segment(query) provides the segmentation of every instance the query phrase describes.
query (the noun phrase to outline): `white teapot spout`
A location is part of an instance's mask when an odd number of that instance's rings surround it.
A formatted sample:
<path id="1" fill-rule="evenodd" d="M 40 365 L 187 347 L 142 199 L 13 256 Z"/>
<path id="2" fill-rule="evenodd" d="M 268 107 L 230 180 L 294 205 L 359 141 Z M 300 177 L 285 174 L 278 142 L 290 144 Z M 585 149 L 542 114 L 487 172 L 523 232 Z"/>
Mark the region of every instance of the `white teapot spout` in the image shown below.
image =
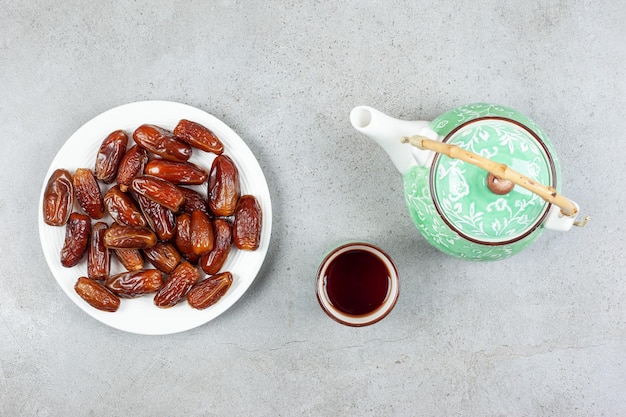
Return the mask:
<path id="1" fill-rule="evenodd" d="M 417 165 L 426 166 L 434 152 L 421 150 L 400 141 L 402 137 L 418 135 L 435 140 L 440 140 L 437 134 L 430 129 L 430 121 L 410 121 L 395 119 L 373 108 L 366 106 L 354 107 L 350 114 L 350 121 L 355 129 L 369 137 L 380 145 L 388 154 L 401 174 L 405 174 L 408 170 Z"/>

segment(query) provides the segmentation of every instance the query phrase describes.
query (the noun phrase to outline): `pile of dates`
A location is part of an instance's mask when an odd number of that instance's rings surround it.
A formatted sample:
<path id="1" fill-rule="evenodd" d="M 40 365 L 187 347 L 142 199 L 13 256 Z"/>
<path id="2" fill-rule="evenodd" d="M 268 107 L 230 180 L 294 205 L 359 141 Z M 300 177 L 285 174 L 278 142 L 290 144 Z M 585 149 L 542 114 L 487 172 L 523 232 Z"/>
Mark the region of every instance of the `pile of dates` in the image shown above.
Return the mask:
<path id="1" fill-rule="evenodd" d="M 96 158 L 94 169 L 80 167 L 72 174 L 66 169 L 57 169 L 51 176 L 44 191 L 43 214 L 46 225 L 66 227 L 65 239 L 60 255 L 60 263 L 69 269 L 87 258 L 87 277 L 79 277 L 74 287 L 77 294 L 92 306 L 100 310 L 113 312 L 118 310 L 121 298 L 132 298 L 154 293 L 154 305 L 163 308 L 172 307 L 186 298 L 192 308 L 203 309 L 215 304 L 230 288 L 234 278 L 230 272 L 221 270 L 234 244 L 237 249 L 252 251 L 260 246 L 262 211 L 255 195 L 241 195 L 238 170 L 231 158 L 225 154 L 223 144 L 213 132 L 201 124 L 183 118 L 172 131 L 150 124 L 141 125 L 132 134 L 133 144 L 129 147 L 129 136 L 121 129 L 110 133 L 103 141 Z M 216 154 L 209 171 L 190 162 L 193 149 Z M 116 256 L 127 271 L 110 274 L 112 256 Z M 190 187 L 199 185 L 206 187 L 206 196 Z M 112 220 L 112 225 L 101 220 L 108 214 Z M 74 210 L 76 200 L 81 210 Z M 146 261 L 154 267 L 145 269 Z"/>

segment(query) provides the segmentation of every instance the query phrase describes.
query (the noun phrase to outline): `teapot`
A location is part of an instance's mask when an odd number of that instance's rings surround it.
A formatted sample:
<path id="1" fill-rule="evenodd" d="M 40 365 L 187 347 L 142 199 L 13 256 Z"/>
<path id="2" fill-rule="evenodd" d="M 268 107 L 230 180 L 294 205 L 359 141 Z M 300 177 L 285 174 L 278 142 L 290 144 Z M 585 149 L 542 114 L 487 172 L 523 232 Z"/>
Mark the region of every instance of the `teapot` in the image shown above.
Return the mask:
<path id="1" fill-rule="evenodd" d="M 537 239 L 545 230 L 568 231 L 574 226 L 583 226 L 589 218 L 578 221 L 579 205 L 560 194 L 561 182 L 560 164 L 553 146 L 542 129 L 525 115 L 507 107 L 484 103 L 476 103 L 462 106 L 447 112 L 432 121 L 416 121 L 398 120 L 368 106 L 358 106 L 350 112 L 351 123 L 355 129 L 377 142 L 388 154 L 403 178 L 405 202 L 414 224 L 429 243 L 446 254 L 470 260 L 494 260 L 507 258 L 521 251 Z"/>

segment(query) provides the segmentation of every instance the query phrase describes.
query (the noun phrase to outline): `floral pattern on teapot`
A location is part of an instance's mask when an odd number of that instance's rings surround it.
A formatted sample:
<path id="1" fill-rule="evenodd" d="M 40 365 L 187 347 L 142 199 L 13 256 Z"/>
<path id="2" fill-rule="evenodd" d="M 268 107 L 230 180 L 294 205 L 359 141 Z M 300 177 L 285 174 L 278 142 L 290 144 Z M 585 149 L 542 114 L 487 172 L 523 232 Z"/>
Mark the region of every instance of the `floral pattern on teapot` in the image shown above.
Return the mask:
<path id="1" fill-rule="evenodd" d="M 499 259 L 508 257 L 524 249 L 541 234 L 540 219 L 547 211 L 547 204 L 538 196 L 518 187 L 508 194 L 500 196 L 492 193 L 486 186 L 486 172 L 462 161 L 439 155 L 435 160 L 432 167 L 414 167 L 404 174 L 405 200 L 413 221 L 427 241 L 448 254 L 469 259 Z M 449 143 L 511 167 L 538 182 L 552 184 L 558 172 L 558 163 L 555 159 L 550 167 L 548 154 L 554 153 L 542 130 L 533 122 L 516 111 L 504 107 L 486 104 L 471 104 L 451 111 L 435 119 L 429 126 Z"/>
<path id="2" fill-rule="evenodd" d="M 541 233 L 535 233 L 527 236 L 524 240 L 511 244 L 492 246 L 478 244 L 463 238 L 449 227 L 442 219 L 436 209 L 432 199 L 428 185 L 429 168 L 416 166 L 406 173 L 404 180 L 405 201 L 411 217 L 425 239 L 432 245 L 444 252 L 457 257 L 473 260 L 482 260 L 489 259 L 494 260 L 506 258 L 521 251 L 534 241 Z"/>
<path id="3" fill-rule="evenodd" d="M 486 184 L 487 175 L 484 170 L 462 161 L 439 156 L 433 167 L 433 179 L 435 198 L 443 215 L 463 233 L 475 239 L 495 241 L 509 240 L 526 232 L 547 208 L 547 204 L 539 196 L 520 187 L 505 195 L 497 196 L 490 191 Z M 528 133 L 515 124 L 501 120 L 477 119 L 479 122 L 467 124 L 449 138 L 448 143 L 453 144 L 482 156 L 507 165 L 520 172 L 539 183 L 552 183 L 551 172 L 547 157 L 540 147 Z"/>

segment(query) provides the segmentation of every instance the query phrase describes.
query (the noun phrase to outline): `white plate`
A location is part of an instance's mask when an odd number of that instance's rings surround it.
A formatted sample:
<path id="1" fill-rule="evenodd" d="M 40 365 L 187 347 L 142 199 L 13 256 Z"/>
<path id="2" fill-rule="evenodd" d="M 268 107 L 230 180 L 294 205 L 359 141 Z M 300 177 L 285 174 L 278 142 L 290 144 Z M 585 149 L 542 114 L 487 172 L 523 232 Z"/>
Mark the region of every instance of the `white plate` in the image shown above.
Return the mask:
<path id="1" fill-rule="evenodd" d="M 184 104 L 161 101 L 148 101 L 126 104 L 102 113 L 85 124 L 70 137 L 53 160 L 44 180 L 41 192 L 38 214 L 40 238 L 45 258 L 57 282 L 72 301 L 90 316 L 109 326 L 132 333 L 156 335 L 177 333 L 197 327 L 217 317 L 233 305 L 246 291 L 252 283 L 261 267 L 268 249 L 271 232 L 272 215 L 269 191 L 264 175 L 254 155 L 241 138 L 223 122 L 206 112 Z M 96 155 L 104 138 L 114 130 L 123 129 L 129 136 L 129 148 L 132 143 L 132 132 L 141 124 L 150 123 L 172 130 L 182 118 L 200 123 L 214 132 L 224 144 L 224 152 L 233 159 L 239 171 L 242 194 L 253 194 L 259 201 L 263 215 L 260 247 L 255 251 L 239 251 L 234 246 L 223 268 L 233 273 L 233 285 L 219 302 L 204 310 L 194 310 L 184 301 L 170 309 L 159 309 L 153 303 L 153 296 L 122 300 L 119 310 L 113 313 L 100 311 L 92 307 L 76 294 L 74 286 L 78 277 L 87 275 L 86 255 L 78 266 L 71 268 L 64 268 L 60 262 L 60 252 L 64 242 L 65 227 L 54 227 L 44 223 L 42 209 L 44 192 L 48 179 L 56 168 L 66 168 L 72 173 L 78 168 L 84 167 L 94 169 Z M 209 170 L 215 155 L 194 149 L 190 161 Z M 120 272 L 124 269 L 112 255 L 111 273 Z M 103 193 L 110 187 L 100 184 Z M 206 195 L 206 184 L 200 189 Z M 110 225 L 110 218 L 105 219 Z"/>

